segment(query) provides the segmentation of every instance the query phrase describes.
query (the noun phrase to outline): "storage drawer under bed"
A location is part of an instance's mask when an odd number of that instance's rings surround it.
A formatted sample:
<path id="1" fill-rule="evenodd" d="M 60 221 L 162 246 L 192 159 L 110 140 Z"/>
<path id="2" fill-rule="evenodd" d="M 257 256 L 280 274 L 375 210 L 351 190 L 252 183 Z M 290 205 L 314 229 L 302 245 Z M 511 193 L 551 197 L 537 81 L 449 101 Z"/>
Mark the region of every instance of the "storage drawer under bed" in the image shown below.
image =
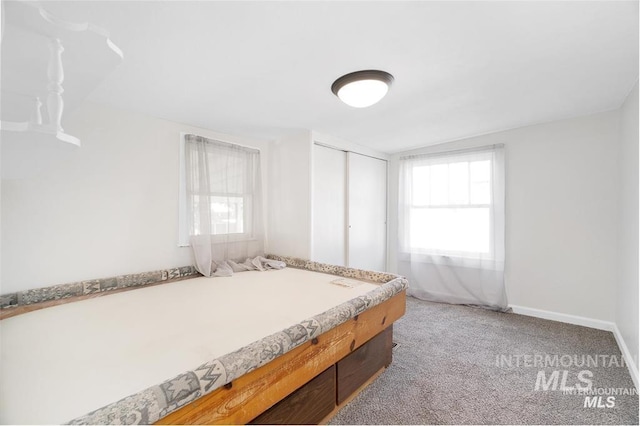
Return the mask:
<path id="1" fill-rule="evenodd" d="M 335 409 L 346 401 L 379 371 L 389 365 L 392 359 L 392 325 L 391 325 L 320 374 L 250 422 L 250 424 L 318 424 L 327 418 Z"/>

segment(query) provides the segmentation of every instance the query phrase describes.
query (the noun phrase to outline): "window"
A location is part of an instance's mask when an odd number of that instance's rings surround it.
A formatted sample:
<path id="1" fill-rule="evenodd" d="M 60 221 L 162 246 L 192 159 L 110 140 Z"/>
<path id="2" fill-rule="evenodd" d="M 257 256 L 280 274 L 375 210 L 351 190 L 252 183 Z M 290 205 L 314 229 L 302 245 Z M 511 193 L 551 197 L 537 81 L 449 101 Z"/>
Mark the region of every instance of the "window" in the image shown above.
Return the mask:
<path id="1" fill-rule="evenodd" d="M 238 240 L 252 238 L 254 229 L 254 205 L 259 177 L 259 151 L 224 142 L 207 139 L 192 135 L 183 135 L 181 143 L 180 216 L 180 246 L 188 246 L 190 236 L 211 235 L 213 239 Z"/>
<path id="2" fill-rule="evenodd" d="M 401 236 L 402 249 L 405 253 L 437 255 L 460 257 L 477 257 L 492 258 L 494 254 L 494 216 L 493 201 L 494 152 L 486 151 L 478 151 L 418 156 L 401 158 L 402 180 L 401 191 L 404 195 L 403 210 L 405 232 Z"/>
<path id="3" fill-rule="evenodd" d="M 502 144 L 447 152 L 404 156 L 399 158 L 399 182 L 398 223 L 399 239 L 398 272 L 409 279 L 408 295 L 431 301 L 485 306 L 491 309 L 504 310 L 508 307 L 504 283 L 505 214 L 504 201 L 505 179 L 504 164 L 505 150 Z"/>

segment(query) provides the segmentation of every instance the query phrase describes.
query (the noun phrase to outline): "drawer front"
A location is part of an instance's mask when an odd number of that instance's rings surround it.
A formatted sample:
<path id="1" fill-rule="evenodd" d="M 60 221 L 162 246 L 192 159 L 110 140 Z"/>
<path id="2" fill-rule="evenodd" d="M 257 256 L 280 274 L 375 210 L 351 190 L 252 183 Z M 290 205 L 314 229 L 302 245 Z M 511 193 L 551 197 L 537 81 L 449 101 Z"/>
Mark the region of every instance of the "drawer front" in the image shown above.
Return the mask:
<path id="1" fill-rule="evenodd" d="M 359 388 L 380 369 L 389 365 L 392 360 L 392 324 L 384 330 L 360 347 L 337 363 L 337 404 L 341 404 L 354 392 Z"/>
<path id="2" fill-rule="evenodd" d="M 336 368 L 333 364 L 332 366 L 265 412 L 253 420 L 250 424 L 317 424 L 330 414 L 335 407 L 336 383 Z"/>

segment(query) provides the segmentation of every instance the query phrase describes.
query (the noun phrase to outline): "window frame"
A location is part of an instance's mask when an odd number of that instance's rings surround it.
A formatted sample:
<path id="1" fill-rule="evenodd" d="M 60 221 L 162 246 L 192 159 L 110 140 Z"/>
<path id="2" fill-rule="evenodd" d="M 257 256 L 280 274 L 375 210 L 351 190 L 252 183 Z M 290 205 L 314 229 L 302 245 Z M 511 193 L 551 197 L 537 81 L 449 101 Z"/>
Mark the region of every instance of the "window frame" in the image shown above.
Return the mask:
<path id="1" fill-rule="evenodd" d="M 190 194 L 187 189 L 186 176 L 186 136 L 194 134 L 193 132 L 180 132 L 179 149 L 179 199 L 178 214 L 179 218 L 178 231 L 178 247 L 190 247 L 190 227 L 188 211 L 188 201 L 190 196 L 204 195 L 213 197 L 217 196 L 226 197 L 242 197 L 243 201 L 243 232 L 237 233 L 211 234 L 212 242 L 221 242 L 248 241 L 254 239 L 251 214 L 253 206 L 254 198 L 252 193 L 222 193 L 218 192 Z M 217 138 L 216 140 L 224 143 L 258 151 L 262 154 L 261 149 L 246 146 Z"/>
<path id="2" fill-rule="evenodd" d="M 411 238 L 403 236 L 401 242 L 400 258 L 405 259 L 415 256 L 423 256 L 438 259 L 443 263 L 452 258 L 474 258 L 481 257 L 485 259 L 494 259 L 496 255 L 495 251 L 494 208 L 495 203 L 494 196 L 494 171 L 496 159 L 492 150 L 486 150 L 486 158 L 481 160 L 467 158 L 471 152 L 475 157 L 483 151 L 467 152 L 463 151 L 459 153 L 453 152 L 441 152 L 443 158 L 439 159 L 436 153 L 434 158 L 425 158 L 425 164 L 412 164 L 410 170 L 407 174 L 409 178 L 410 188 L 401 188 L 401 190 L 408 191 L 411 196 L 405 207 L 409 210 L 407 220 L 411 221 L 411 215 L 416 210 L 443 209 L 456 209 L 487 208 L 489 213 L 488 222 L 489 246 L 487 252 L 452 250 L 428 248 L 410 247 Z M 413 172 L 416 167 L 430 167 L 440 164 L 450 164 L 466 162 L 469 168 L 471 162 L 489 160 L 489 203 L 471 203 L 471 192 L 468 190 L 469 203 L 465 204 L 456 203 L 450 204 L 414 204 L 413 195 L 415 184 L 413 177 Z M 469 186 L 471 177 L 469 172 Z"/>

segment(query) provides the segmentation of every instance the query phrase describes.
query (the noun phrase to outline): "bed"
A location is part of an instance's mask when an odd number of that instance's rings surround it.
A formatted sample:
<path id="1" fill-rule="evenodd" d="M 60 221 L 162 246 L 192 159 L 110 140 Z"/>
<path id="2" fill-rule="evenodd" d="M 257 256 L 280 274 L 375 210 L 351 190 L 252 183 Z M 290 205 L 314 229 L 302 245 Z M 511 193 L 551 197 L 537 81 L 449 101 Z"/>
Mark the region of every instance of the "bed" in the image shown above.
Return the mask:
<path id="1" fill-rule="evenodd" d="M 146 424 L 155 422 L 170 424 L 203 423 L 286 423 L 319 422 L 346 401 L 391 361 L 392 323 L 403 315 L 406 280 L 395 275 L 357 270 L 274 256 L 289 266 L 277 271 L 239 273 L 227 278 L 198 277 L 151 286 L 54 306 L 0 320 L 1 351 L 0 420 L 4 423 Z"/>

